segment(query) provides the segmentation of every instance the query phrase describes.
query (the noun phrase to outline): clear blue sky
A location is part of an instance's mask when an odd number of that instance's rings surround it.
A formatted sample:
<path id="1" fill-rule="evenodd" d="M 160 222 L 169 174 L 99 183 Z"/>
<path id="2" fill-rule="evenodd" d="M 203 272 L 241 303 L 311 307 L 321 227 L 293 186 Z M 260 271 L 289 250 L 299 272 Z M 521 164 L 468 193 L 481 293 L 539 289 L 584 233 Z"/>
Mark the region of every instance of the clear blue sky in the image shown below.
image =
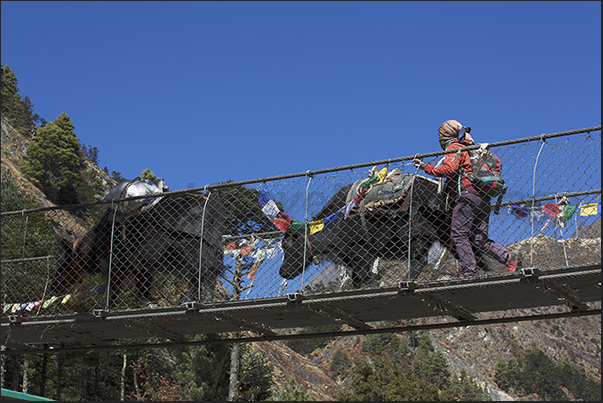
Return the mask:
<path id="1" fill-rule="evenodd" d="M 174 190 L 213 184 L 229 179 L 241 181 L 439 151 L 437 128 L 446 119 L 456 119 L 473 128 L 472 135 L 478 143 L 500 141 L 601 125 L 601 1 L 476 2 L 281 2 L 111 1 L 107 2 L 1 1 L 1 62 L 16 72 L 21 95 L 30 97 L 36 113 L 50 122 L 63 112 L 70 116 L 81 143 L 99 149 L 99 165 L 133 179 L 148 167 Z"/>

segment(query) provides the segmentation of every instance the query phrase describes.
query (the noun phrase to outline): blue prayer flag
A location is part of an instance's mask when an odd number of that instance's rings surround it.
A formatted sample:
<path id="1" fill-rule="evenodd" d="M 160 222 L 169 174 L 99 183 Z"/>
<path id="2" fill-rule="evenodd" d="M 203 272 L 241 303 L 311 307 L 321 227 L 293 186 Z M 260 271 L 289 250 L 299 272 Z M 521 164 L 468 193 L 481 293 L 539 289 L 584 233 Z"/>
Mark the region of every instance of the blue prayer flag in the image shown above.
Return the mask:
<path id="1" fill-rule="evenodd" d="M 270 196 L 269 194 L 266 186 L 265 185 L 261 192 L 259 198 L 259 203 L 263 206 L 270 201 Z"/>

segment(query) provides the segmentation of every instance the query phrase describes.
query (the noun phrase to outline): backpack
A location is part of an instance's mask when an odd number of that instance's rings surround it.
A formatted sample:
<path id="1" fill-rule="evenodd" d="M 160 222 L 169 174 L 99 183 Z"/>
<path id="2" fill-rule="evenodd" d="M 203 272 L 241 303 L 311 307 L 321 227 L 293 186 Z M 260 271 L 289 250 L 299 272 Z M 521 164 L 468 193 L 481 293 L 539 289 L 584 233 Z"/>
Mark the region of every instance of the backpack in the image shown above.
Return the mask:
<path id="1" fill-rule="evenodd" d="M 498 157 L 487 148 L 488 144 L 480 144 L 480 148 L 468 151 L 472 168 L 472 174 L 463 173 L 472 183 L 477 190 L 486 195 L 493 198 L 498 197 L 497 203 L 494 211 L 497 215 L 499 212 L 500 204 L 504 195 L 509 188 L 502 176 L 502 163 Z M 460 175 L 459 177 L 459 187 L 460 185 Z"/>

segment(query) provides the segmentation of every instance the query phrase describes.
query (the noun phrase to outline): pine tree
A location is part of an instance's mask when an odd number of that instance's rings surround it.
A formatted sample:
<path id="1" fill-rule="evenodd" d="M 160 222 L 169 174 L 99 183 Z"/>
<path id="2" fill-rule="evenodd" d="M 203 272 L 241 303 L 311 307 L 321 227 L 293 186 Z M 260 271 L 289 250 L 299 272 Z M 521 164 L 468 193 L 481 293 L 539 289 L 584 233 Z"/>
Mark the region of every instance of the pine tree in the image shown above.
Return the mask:
<path id="1" fill-rule="evenodd" d="M 25 216 L 20 215 L 3 218 L 0 228 L 2 233 L 0 253 L 3 260 L 27 257 L 35 257 L 51 255 L 55 252 L 56 244 L 56 239 L 49 221 L 43 212 L 29 214 Z M 41 207 L 31 198 L 27 197 L 9 177 L 3 175 L 1 179 L 1 212 L 35 209 Z M 3 274 L 8 274 L 5 270 Z"/>
<path id="2" fill-rule="evenodd" d="M 450 373 L 447 367 L 446 360 L 440 352 L 435 350 L 432 344 L 428 332 L 421 332 L 419 339 L 419 343 L 413 363 L 414 371 L 419 378 L 435 385 L 440 389 L 446 389 L 450 384 Z"/>
<path id="3" fill-rule="evenodd" d="M 592 375 L 587 375 L 585 369 L 564 361 L 563 359 L 558 361 L 555 371 L 559 380 L 561 385 L 569 390 L 575 399 L 581 399 L 585 401 L 601 401 L 601 381 L 597 382 Z"/>
<path id="4" fill-rule="evenodd" d="M 561 388 L 554 371 L 555 365 L 545 354 L 533 344 L 525 357 L 521 375 L 523 382 L 522 387 L 526 394 L 537 393 L 543 400 L 558 400 L 566 398 L 565 394 Z"/>
<path id="5" fill-rule="evenodd" d="M 152 181 L 158 178 L 156 176 L 150 169 L 151 168 L 147 168 L 142 171 L 141 172 L 140 178 L 143 180 L 150 180 Z"/>
<path id="6" fill-rule="evenodd" d="M 452 379 L 450 389 L 457 398 L 458 400 L 467 401 L 491 401 L 492 399 L 485 389 L 477 384 L 474 379 L 467 374 L 464 369 L 461 372 L 452 376 Z"/>
<path id="7" fill-rule="evenodd" d="M 229 375 L 227 363 L 230 356 L 230 346 L 227 344 L 214 344 L 174 349 L 174 359 L 173 378 L 179 380 L 183 386 L 183 392 L 189 398 L 194 400 L 223 401 L 227 400 L 229 383 Z M 192 338 L 193 341 L 200 340 L 217 340 L 225 337 L 222 335 L 211 335 L 197 335 Z"/>
<path id="8" fill-rule="evenodd" d="M 350 369 L 352 364 L 350 359 L 347 353 L 342 350 L 338 349 L 334 353 L 331 360 L 331 364 L 329 370 L 331 371 L 333 379 L 337 379 L 337 377 L 344 377 Z"/>
<path id="9" fill-rule="evenodd" d="M 391 356 L 397 360 L 404 360 L 409 358 L 410 352 L 407 345 L 401 341 L 397 334 L 393 333 L 378 333 L 367 335 L 363 346 L 363 350 L 368 353 L 374 355 L 379 355 L 386 354 Z"/>
<path id="10" fill-rule="evenodd" d="M 27 95 L 22 100 L 19 94 L 18 81 L 15 73 L 10 69 L 8 65 L 2 65 L 1 74 L 2 78 L 1 99 L 1 109 L 2 117 L 6 119 L 19 133 L 29 137 L 36 131 L 36 123 L 40 122 L 44 125 L 46 122 L 33 112 L 33 104 Z"/>
<path id="11" fill-rule="evenodd" d="M 400 363 L 387 356 L 372 358 L 367 356 L 363 359 L 355 359 L 350 386 L 352 393 L 342 390 L 338 390 L 338 400 L 351 401 L 396 401 L 400 400 L 429 401 L 439 400 L 439 393 L 436 386 L 416 376 L 413 371 L 403 369 Z"/>
<path id="12" fill-rule="evenodd" d="M 494 379 L 496 383 L 503 391 L 508 392 L 511 388 L 513 384 L 512 378 L 510 380 L 510 375 L 509 368 L 507 364 L 503 358 L 499 358 L 496 365 L 495 370 L 495 375 Z"/>
<path id="13" fill-rule="evenodd" d="M 274 373 L 274 369 L 267 356 L 260 351 L 255 351 L 248 348 L 243 348 L 240 376 L 238 388 L 238 400 L 247 401 L 256 401 L 265 400 L 271 397 L 272 379 Z"/>
<path id="14" fill-rule="evenodd" d="M 245 235 L 249 234 L 275 231 L 276 227 L 268 220 L 262 212 L 259 200 L 260 191 L 239 185 L 218 188 L 217 191 L 221 201 L 224 203 L 225 210 L 227 213 L 225 219 L 226 219 L 225 234 L 232 235 Z M 219 184 L 224 184 L 233 183 L 232 179 L 225 182 Z"/>
<path id="15" fill-rule="evenodd" d="M 28 147 L 25 159 L 21 166 L 25 175 L 39 182 L 41 190 L 49 199 L 58 204 L 70 204 L 79 202 L 78 188 L 81 183 L 82 156 L 79 142 L 74 131 L 74 126 L 67 114 L 63 113 L 57 119 L 41 129 Z"/>
<path id="16" fill-rule="evenodd" d="M 301 386 L 296 383 L 294 378 L 290 377 L 280 390 L 276 398 L 277 401 L 309 401 L 313 400 L 310 394 L 306 393 L 301 387 Z"/>

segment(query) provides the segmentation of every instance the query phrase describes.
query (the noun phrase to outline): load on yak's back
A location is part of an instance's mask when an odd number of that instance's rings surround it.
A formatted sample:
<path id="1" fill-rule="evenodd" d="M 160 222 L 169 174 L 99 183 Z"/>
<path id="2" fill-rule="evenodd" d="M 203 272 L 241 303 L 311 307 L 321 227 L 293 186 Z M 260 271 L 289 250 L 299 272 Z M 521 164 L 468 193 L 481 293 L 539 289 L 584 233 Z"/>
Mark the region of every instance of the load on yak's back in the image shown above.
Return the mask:
<path id="1" fill-rule="evenodd" d="M 138 300 L 145 305 L 157 299 L 153 292 L 154 275 L 159 272 L 184 279 L 185 289 L 180 302 L 212 300 L 217 278 L 224 273 L 222 238 L 224 230 L 224 216 L 223 205 L 215 193 L 189 192 L 167 195 L 169 188 L 161 178 L 154 181 L 138 179 L 121 182 L 105 196 L 104 201 L 114 201 L 94 227 L 73 242 L 62 238 L 56 273 L 53 278 L 52 289 L 55 293 L 67 292 L 81 283 L 84 274 L 104 274 L 107 280 L 110 306 L 114 305 L 120 294 L 128 288 L 133 288 L 138 295 Z M 133 200 L 127 200 L 131 197 L 141 197 Z"/>
<path id="2" fill-rule="evenodd" d="M 109 192 L 103 199 L 103 201 L 112 201 L 125 198 L 144 196 L 151 196 L 160 194 L 165 192 L 169 192 L 170 190 L 164 180 L 160 178 L 154 180 L 137 178 L 133 180 L 126 180 L 122 181 Z M 128 215 L 139 211 L 143 205 L 150 203 L 153 199 L 149 198 L 143 199 L 139 198 L 131 201 L 126 201 L 118 204 L 118 207 L 122 213 Z"/>

